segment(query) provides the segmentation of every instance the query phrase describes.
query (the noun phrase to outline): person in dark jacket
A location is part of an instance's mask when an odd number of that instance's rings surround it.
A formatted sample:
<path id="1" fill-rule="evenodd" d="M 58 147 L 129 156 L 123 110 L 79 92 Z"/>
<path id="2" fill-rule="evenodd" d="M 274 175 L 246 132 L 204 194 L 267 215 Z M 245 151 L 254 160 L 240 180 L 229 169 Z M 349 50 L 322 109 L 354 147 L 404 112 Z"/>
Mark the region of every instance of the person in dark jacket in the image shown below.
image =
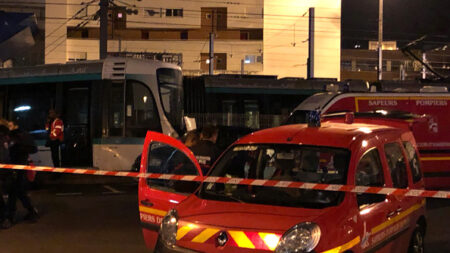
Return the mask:
<path id="1" fill-rule="evenodd" d="M 25 220 L 32 222 L 36 222 L 38 218 L 37 210 L 32 206 L 31 201 L 27 193 L 28 183 L 26 175 L 26 171 L 13 171 L 11 176 L 12 184 L 8 191 L 7 212 L 7 218 L 11 223 L 15 223 L 16 203 L 18 198 L 21 202 L 25 209 L 27 209 L 28 213 L 25 217 Z M 34 153 L 38 150 L 32 137 L 26 132 L 21 130 L 15 121 L 10 121 L 9 123 L 10 135 L 10 145 L 9 149 L 10 157 L 10 163 L 13 164 L 27 165 L 28 163 L 29 154 Z"/>
<path id="2" fill-rule="evenodd" d="M 0 163 L 9 164 L 9 138 L 8 134 L 9 134 L 8 122 L 4 119 L 0 119 Z M 6 220 L 6 206 L 5 202 L 3 198 L 4 193 L 3 191 L 6 186 L 8 176 L 11 172 L 8 170 L 0 169 L 0 225 L 3 229 L 3 227 L 8 227 L 9 220 Z"/>
<path id="3" fill-rule="evenodd" d="M 200 134 L 200 141 L 195 145 L 191 147 L 191 149 L 195 156 L 201 166 L 203 174 L 207 174 L 212 165 L 221 153 L 219 149 L 216 145 L 218 134 L 218 128 L 213 126 L 205 126 L 202 130 Z"/>

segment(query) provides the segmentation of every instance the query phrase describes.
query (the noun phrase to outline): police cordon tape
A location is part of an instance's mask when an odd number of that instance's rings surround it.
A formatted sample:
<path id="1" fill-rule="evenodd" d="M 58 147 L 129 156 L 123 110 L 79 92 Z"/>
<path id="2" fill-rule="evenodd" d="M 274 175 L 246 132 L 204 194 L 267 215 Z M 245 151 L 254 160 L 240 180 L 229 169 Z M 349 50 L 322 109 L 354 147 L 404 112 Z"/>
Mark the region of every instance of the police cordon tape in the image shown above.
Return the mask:
<path id="1" fill-rule="evenodd" d="M 284 188 L 305 189 L 332 191 L 376 194 L 415 197 L 440 198 L 446 199 L 450 199 L 450 191 L 446 191 L 410 189 L 404 189 L 384 187 L 375 187 L 333 184 L 310 183 L 293 181 L 274 180 L 252 179 L 204 176 L 168 174 L 129 172 L 74 168 L 58 168 L 42 166 L 4 164 L 0 164 L 0 169 L 26 170 L 44 172 L 90 175 L 108 176 L 127 177 L 140 178 L 157 179 L 177 181 L 190 181 L 214 183 L 220 183 L 238 185 L 261 186 Z"/>

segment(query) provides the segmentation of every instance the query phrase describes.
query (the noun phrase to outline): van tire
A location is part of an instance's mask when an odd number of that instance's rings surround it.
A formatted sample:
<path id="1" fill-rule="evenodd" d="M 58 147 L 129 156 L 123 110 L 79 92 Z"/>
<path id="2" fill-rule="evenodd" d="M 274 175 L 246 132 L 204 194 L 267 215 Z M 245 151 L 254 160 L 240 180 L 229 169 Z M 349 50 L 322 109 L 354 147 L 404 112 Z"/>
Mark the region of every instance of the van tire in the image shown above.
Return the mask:
<path id="1" fill-rule="evenodd" d="M 424 230 L 418 223 L 413 233 L 412 234 L 408 251 L 408 253 L 423 253 L 425 252 L 424 237 Z"/>

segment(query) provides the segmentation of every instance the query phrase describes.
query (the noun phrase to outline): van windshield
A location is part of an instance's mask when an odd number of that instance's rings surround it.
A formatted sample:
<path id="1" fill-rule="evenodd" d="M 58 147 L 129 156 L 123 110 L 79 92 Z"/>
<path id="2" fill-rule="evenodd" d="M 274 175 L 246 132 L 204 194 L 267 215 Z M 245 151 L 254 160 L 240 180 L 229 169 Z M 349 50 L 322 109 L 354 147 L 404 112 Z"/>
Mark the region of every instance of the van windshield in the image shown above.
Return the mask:
<path id="1" fill-rule="evenodd" d="M 280 144 L 253 144 L 249 145 L 237 145 L 229 149 L 216 164 L 213 168 L 210 176 L 220 177 L 254 179 L 261 179 L 330 184 L 345 184 L 350 156 L 350 152 L 346 149 L 315 146 Z M 260 186 L 237 185 L 218 183 L 204 183 L 198 193 L 199 197 L 205 199 L 271 205 L 294 207 L 321 208 L 336 205 L 343 199 L 343 193 L 337 192 Z"/>

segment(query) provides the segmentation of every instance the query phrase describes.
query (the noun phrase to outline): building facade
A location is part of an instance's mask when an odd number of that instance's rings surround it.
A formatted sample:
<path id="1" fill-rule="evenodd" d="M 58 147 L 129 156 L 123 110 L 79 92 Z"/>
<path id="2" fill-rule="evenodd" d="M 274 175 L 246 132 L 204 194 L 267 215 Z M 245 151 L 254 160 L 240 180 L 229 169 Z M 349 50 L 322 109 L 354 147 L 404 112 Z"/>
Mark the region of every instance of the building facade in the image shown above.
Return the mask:
<path id="1" fill-rule="evenodd" d="M 341 0 L 310 0 L 306 1 L 280 0 L 272 0 L 270 1 L 264 1 L 264 37 L 263 41 L 264 61 L 264 74 L 273 75 L 277 75 L 285 77 L 307 77 L 307 71 L 308 47 L 309 37 L 309 8 L 314 7 L 314 52 L 313 77 L 332 78 L 340 78 L 340 72 L 341 23 Z"/>
<path id="2" fill-rule="evenodd" d="M 383 80 L 406 80 L 429 79 L 433 79 L 440 78 L 426 68 L 417 60 L 410 57 L 399 49 L 394 41 L 383 42 Z M 342 56 L 341 65 L 341 80 L 356 79 L 371 81 L 377 81 L 377 75 L 378 61 L 377 42 L 369 41 L 369 49 L 354 48 L 356 49 L 341 49 Z M 422 61 L 428 64 L 435 72 L 444 77 L 449 76 L 450 70 L 450 46 L 444 44 L 443 46 L 435 47 L 429 50 L 421 50 L 415 49 L 411 51 L 414 54 Z"/>
<path id="3" fill-rule="evenodd" d="M 340 0 L 314 0 L 310 1 L 278 0 L 199 1 L 195 0 L 116 0 L 110 2 L 108 13 L 109 18 L 108 39 L 108 53 L 134 54 L 143 55 L 156 53 L 180 56 L 182 69 L 186 75 L 198 75 L 208 73 L 209 65 L 209 49 L 210 33 L 214 33 L 214 74 L 258 74 L 277 75 L 281 77 L 306 77 L 306 66 L 308 55 L 308 28 L 309 8 L 314 6 L 316 15 L 315 22 L 315 77 L 324 77 L 339 78 L 340 66 Z M 76 60 L 91 60 L 99 58 L 99 0 L 25 0 L 30 1 L 44 9 L 45 45 L 45 63 L 58 63 Z"/>

